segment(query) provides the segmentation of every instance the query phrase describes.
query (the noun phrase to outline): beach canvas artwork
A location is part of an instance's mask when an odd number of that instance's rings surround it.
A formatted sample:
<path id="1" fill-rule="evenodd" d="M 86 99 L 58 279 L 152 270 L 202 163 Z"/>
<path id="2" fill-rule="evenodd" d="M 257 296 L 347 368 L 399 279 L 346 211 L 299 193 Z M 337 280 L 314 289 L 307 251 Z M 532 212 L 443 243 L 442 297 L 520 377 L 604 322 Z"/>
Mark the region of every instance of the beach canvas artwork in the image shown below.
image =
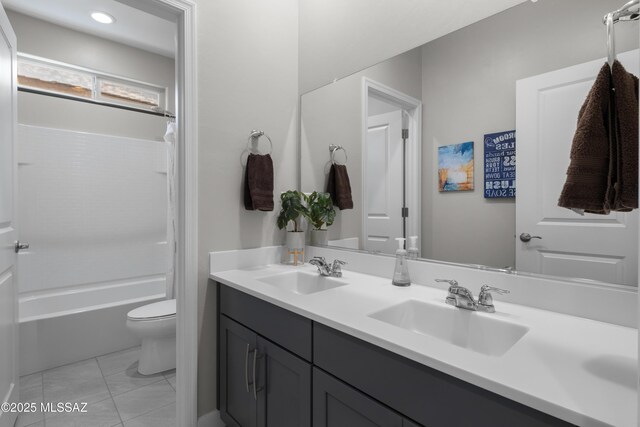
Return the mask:
<path id="1" fill-rule="evenodd" d="M 466 142 L 464 143 L 438 147 L 438 166 L 439 188 L 439 192 L 462 191 L 474 190 L 474 142 Z"/>

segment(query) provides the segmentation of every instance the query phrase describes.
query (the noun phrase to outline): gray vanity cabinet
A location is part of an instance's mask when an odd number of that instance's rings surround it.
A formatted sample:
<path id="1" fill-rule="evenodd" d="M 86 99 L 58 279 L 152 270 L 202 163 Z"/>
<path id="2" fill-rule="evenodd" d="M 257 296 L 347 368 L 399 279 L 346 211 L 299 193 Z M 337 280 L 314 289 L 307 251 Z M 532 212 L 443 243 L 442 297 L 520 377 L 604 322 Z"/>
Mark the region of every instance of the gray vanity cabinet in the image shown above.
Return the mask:
<path id="1" fill-rule="evenodd" d="M 310 320 L 228 287 L 219 286 L 219 333 L 218 338 L 219 360 L 219 406 L 222 419 L 230 427 L 311 427 L 311 384 L 312 324 Z"/>
<path id="2" fill-rule="evenodd" d="M 252 331 L 221 315 L 220 320 L 220 333 L 219 337 L 220 349 L 219 355 L 220 359 L 220 405 L 222 420 L 230 427 L 257 427 L 257 403 L 252 393 L 252 370 L 251 361 L 252 352 L 257 346 L 257 335 Z"/>
<path id="3" fill-rule="evenodd" d="M 220 320 L 220 407 L 222 420 L 230 427 L 311 427 L 311 365 L 227 317 L 221 315 Z"/>

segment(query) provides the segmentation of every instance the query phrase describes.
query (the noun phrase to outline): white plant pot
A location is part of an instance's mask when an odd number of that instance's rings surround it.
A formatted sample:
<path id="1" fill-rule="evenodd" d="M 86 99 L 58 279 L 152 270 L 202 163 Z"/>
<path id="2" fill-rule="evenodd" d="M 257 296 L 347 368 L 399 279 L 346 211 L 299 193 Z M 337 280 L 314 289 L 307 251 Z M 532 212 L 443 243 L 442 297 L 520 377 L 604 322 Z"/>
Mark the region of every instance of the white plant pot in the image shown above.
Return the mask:
<path id="1" fill-rule="evenodd" d="M 288 231 L 286 239 L 286 245 L 288 252 L 287 258 L 289 262 L 295 265 L 302 264 L 304 263 L 305 235 L 304 231 L 297 232 L 293 231 Z"/>
<path id="2" fill-rule="evenodd" d="M 324 246 L 328 245 L 328 230 L 324 229 L 325 230 L 319 230 L 315 229 L 311 231 L 310 245 L 319 245 Z"/>

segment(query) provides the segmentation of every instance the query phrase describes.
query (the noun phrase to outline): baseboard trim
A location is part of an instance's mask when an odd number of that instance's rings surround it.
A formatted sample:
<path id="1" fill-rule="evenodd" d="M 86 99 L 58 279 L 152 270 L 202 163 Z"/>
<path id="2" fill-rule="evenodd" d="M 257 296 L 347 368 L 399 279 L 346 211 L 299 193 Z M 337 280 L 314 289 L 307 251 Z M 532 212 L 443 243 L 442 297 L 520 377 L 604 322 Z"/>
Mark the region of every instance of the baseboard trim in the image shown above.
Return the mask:
<path id="1" fill-rule="evenodd" d="M 198 418 L 198 427 L 226 427 L 226 426 L 220 417 L 220 412 L 216 410 L 209 412 Z"/>

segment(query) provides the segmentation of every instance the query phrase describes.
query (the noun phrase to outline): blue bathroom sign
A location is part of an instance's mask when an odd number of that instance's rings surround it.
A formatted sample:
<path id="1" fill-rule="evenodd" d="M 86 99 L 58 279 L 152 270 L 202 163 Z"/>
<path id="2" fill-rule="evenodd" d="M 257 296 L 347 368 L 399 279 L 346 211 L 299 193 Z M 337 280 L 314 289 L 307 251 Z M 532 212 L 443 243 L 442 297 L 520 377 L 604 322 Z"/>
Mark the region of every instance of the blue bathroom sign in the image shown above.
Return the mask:
<path id="1" fill-rule="evenodd" d="M 484 198 L 514 198 L 516 194 L 516 132 L 514 130 L 484 135 Z"/>

